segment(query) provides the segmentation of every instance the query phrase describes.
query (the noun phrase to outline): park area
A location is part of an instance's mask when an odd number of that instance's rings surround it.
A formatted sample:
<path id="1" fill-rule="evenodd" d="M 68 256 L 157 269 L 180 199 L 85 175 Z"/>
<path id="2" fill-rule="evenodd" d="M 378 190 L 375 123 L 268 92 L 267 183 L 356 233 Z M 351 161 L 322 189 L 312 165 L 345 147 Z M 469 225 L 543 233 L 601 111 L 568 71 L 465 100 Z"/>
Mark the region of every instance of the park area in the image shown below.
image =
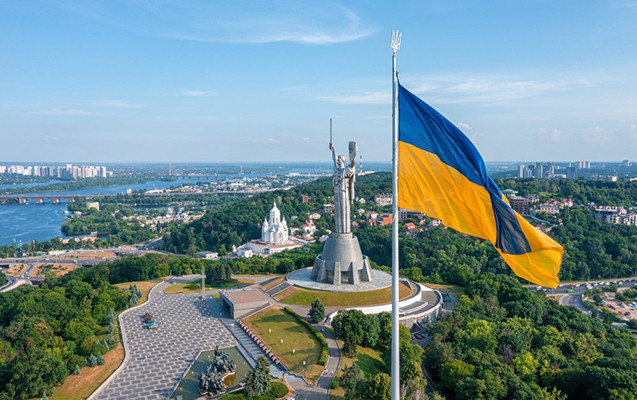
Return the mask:
<path id="1" fill-rule="evenodd" d="M 124 357 L 124 352 L 118 333 L 115 337 L 117 341 L 111 350 L 104 354 L 105 364 L 94 367 L 82 367 L 79 375 L 72 374 L 68 376 L 62 385 L 54 387 L 53 394 L 48 395 L 49 400 L 78 400 L 85 399 L 105 380 L 113 373 L 122 362 Z M 114 285 L 122 289 L 128 288 L 131 285 L 135 285 L 141 290 L 142 294 L 137 304 L 142 304 L 147 300 L 150 289 L 161 282 L 160 280 L 129 282 Z M 104 340 L 110 337 L 105 328 L 100 334 L 98 339 Z M 118 319 L 116 318 L 115 324 L 116 332 L 119 332 Z"/>
<path id="2" fill-rule="evenodd" d="M 319 377 L 325 367 L 318 365 L 321 349 L 321 344 L 316 336 L 304 325 L 299 322 L 291 315 L 279 307 L 270 307 L 243 320 L 252 330 L 256 334 L 263 340 L 274 353 L 286 366 L 291 371 L 304 376 L 309 380 L 313 381 Z"/>
<path id="3" fill-rule="evenodd" d="M 274 296 L 277 301 L 287 304 L 310 306 L 314 300 L 318 298 L 327 307 L 364 306 L 387 304 L 391 302 L 391 287 L 376 290 L 357 292 L 332 292 L 313 290 L 293 286 Z M 401 300 L 410 296 L 414 291 L 410 288 L 401 282 L 400 287 L 400 298 Z"/>

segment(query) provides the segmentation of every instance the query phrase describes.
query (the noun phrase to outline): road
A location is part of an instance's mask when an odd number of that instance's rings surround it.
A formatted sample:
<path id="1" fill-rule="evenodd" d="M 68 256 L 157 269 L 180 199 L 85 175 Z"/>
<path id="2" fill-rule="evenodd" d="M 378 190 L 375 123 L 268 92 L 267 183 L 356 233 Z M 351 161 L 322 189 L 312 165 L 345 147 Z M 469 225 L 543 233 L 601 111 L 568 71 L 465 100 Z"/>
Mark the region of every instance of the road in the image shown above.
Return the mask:
<path id="1" fill-rule="evenodd" d="M 628 288 L 637 285 L 637 278 L 634 277 L 630 278 L 613 278 L 609 279 L 585 282 L 567 283 L 560 284 L 558 288 L 554 289 L 547 289 L 532 285 L 525 286 L 531 290 L 537 290 L 544 289 L 547 294 L 567 294 L 569 290 L 573 290 L 573 294 L 582 294 L 587 290 L 588 286 L 593 289 L 605 286 L 615 285 L 619 288 Z"/>
<path id="2" fill-rule="evenodd" d="M 7 265 L 19 263 L 28 265 L 28 268 L 19 276 L 6 275 L 8 280 L 8 284 L 0 288 L 0 292 L 4 292 L 12 290 L 22 285 L 29 284 L 38 283 L 42 281 L 43 277 L 37 277 L 29 276 L 29 272 L 34 268 L 36 263 L 72 264 L 84 266 L 92 266 L 97 265 L 103 262 L 118 259 L 124 256 L 135 255 L 139 256 L 149 253 L 155 253 L 172 254 L 165 252 L 156 250 L 162 242 L 162 238 L 156 238 L 144 244 L 123 247 L 103 249 L 71 250 L 58 255 L 50 255 L 19 257 L 0 258 L 0 265 Z M 115 253 L 117 257 L 95 257 L 94 253 Z M 93 257 L 82 257 L 87 253 L 93 254 Z"/>

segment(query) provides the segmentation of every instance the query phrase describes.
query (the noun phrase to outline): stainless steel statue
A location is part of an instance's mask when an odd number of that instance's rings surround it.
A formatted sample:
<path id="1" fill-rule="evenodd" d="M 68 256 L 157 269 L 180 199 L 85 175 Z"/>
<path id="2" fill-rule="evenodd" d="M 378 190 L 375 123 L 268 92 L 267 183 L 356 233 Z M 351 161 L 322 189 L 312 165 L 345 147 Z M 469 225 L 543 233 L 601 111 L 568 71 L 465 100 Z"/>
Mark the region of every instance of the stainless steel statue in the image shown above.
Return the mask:
<path id="1" fill-rule="evenodd" d="M 330 140 L 329 147 L 331 151 L 334 164 L 333 180 L 334 192 L 334 209 L 335 229 L 325 243 L 322 254 L 316 257 L 313 269 L 310 277 L 318 282 L 335 284 L 368 282 L 372 280 L 370 265 L 368 258 L 362 254 L 358 240 L 351 232 L 351 206 L 355 197 L 355 162 L 357 149 L 356 142 L 349 142 L 349 164 L 344 156 L 337 155 L 333 142 L 331 120 L 330 123 Z"/>
<path id="2" fill-rule="evenodd" d="M 346 157 L 337 155 L 331 138 L 329 145 L 329 149 L 331 150 L 334 164 L 333 180 L 334 190 L 334 208 L 335 232 L 342 233 L 351 232 L 351 218 L 350 209 L 355 197 L 355 164 L 357 147 L 356 142 L 349 141 L 349 158 L 350 162 L 346 166 Z"/>

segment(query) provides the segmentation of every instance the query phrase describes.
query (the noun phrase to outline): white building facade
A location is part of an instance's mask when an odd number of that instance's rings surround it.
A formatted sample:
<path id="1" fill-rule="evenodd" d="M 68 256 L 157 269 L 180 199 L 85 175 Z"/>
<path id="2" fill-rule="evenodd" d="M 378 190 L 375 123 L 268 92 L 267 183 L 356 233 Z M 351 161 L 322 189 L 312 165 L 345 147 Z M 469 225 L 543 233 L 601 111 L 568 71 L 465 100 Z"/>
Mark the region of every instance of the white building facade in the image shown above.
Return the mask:
<path id="1" fill-rule="evenodd" d="M 277 207 L 275 202 L 273 207 L 269 213 L 269 220 L 264 220 L 262 227 L 262 236 L 261 240 L 263 243 L 274 244 L 285 244 L 289 239 L 289 230 L 285 218 L 281 219 L 280 211 Z"/>

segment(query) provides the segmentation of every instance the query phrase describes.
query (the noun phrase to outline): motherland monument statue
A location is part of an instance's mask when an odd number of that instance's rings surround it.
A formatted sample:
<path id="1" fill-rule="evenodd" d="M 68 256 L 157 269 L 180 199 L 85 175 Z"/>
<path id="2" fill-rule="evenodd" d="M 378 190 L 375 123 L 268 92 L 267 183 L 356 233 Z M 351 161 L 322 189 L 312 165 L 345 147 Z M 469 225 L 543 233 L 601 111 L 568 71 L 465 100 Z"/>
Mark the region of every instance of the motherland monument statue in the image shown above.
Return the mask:
<path id="1" fill-rule="evenodd" d="M 349 164 L 345 156 L 338 155 L 333 144 L 332 122 L 330 119 L 330 139 L 329 146 L 334 164 L 333 176 L 334 198 L 334 209 L 335 229 L 325 243 L 322 254 L 316 257 L 311 276 L 313 280 L 323 283 L 340 284 L 346 283 L 355 284 L 362 282 L 370 282 L 372 279 L 370 265 L 368 258 L 362 254 L 358 240 L 351 232 L 351 206 L 355 197 L 355 164 L 357 148 L 356 142 L 349 141 Z"/>

